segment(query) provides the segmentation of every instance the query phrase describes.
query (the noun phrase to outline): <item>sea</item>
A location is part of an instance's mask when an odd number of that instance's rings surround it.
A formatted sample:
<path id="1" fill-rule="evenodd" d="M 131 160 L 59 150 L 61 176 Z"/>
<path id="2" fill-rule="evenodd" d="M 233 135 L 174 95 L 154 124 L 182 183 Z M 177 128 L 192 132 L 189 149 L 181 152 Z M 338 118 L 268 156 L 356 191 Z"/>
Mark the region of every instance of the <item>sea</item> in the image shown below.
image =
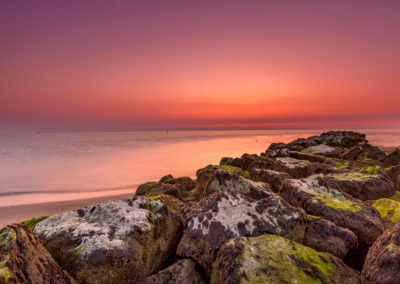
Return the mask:
<path id="1" fill-rule="evenodd" d="M 0 133 L 0 207 L 6 206 L 81 199 L 134 193 L 139 184 L 149 181 L 157 181 L 164 175 L 195 177 L 196 170 L 209 164 L 218 164 L 221 157 L 238 157 L 245 153 L 253 154 L 265 151 L 272 142 L 289 142 L 297 138 L 320 134 L 327 130 L 321 129 L 306 130 L 236 130 L 194 131 L 167 131 L 97 132 L 52 132 Z M 366 134 L 370 143 L 387 149 L 400 146 L 400 129 L 366 129 L 355 130 Z"/>

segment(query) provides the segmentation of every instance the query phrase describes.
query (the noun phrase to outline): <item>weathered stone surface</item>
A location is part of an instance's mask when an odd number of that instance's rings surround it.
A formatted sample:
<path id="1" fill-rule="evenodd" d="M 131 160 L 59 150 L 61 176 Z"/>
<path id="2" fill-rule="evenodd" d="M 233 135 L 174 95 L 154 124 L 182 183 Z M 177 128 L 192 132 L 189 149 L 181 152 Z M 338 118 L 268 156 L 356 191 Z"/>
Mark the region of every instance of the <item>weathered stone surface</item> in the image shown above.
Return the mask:
<path id="1" fill-rule="evenodd" d="M 326 164 L 315 162 L 311 163 L 306 167 L 306 176 L 323 173 L 324 174 L 336 173 L 340 173 L 343 171 L 336 168 L 329 165 L 330 164 Z"/>
<path id="2" fill-rule="evenodd" d="M 143 184 L 138 187 L 136 191 L 135 196 L 147 196 L 147 197 L 160 195 L 163 194 L 167 194 L 175 197 L 181 200 L 187 200 L 192 193 L 196 186 L 196 183 L 189 177 L 183 177 L 175 178 L 171 175 L 168 175 L 161 178 L 159 182 L 148 182 Z"/>
<path id="3" fill-rule="evenodd" d="M 392 181 L 396 186 L 397 189 L 400 190 L 400 186 L 399 188 L 397 182 L 400 176 L 400 165 L 394 165 L 396 166 L 389 167 L 384 170 L 387 175 Z"/>
<path id="4" fill-rule="evenodd" d="M 271 143 L 269 147 L 268 146 L 268 150 L 273 151 L 278 149 L 282 149 L 286 148 L 286 144 L 281 142 L 277 142 L 279 143 Z"/>
<path id="5" fill-rule="evenodd" d="M 268 197 L 274 194 L 273 193 L 271 187 L 267 184 L 263 182 L 256 182 L 242 177 L 237 174 L 228 172 L 223 170 L 217 170 L 211 177 L 208 183 L 204 192 L 203 197 L 217 191 L 222 191 L 232 193 L 239 193 L 254 199 L 260 199 Z"/>
<path id="6" fill-rule="evenodd" d="M 328 283 L 347 284 L 360 283 L 360 277 L 359 273 L 348 267 L 339 259 L 328 253 L 320 252 L 279 236 L 269 234 L 260 236 L 247 238 L 245 237 L 235 238 L 224 243 L 219 252 L 212 270 L 211 284 L 222 283 L 269 283 L 273 284 L 290 283 L 302 284 L 315 283 Z"/>
<path id="7" fill-rule="evenodd" d="M 288 173 L 291 177 L 296 178 L 302 178 L 306 177 L 307 171 L 307 166 L 311 164 L 310 163 L 309 161 L 300 160 L 292 158 L 287 157 L 285 158 L 277 158 L 276 161 L 278 166 L 284 171 Z"/>
<path id="8" fill-rule="evenodd" d="M 399 148 L 395 148 L 382 160 L 382 164 L 383 163 L 385 167 L 388 167 L 400 164 L 400 150 Z"/>
<path id="9" fill-rule="evenodd" d="M 228 165 L 240 168 L 246 171 L 249 171 L 253 168 L 272 168 L 273 166 L 273 161 L 270 159 L 264 156 L 259 156 L 255 154 L 244 154 L 239 158 L 222 158 L 220 162 L 220 165 Z"/>
<path id="10" fill-rule="evenodd" d="M 362 272 L 362 278 L 364 282 L 384 284 L 396 284 L 400 283 L 400 224 L 397 224 L 393 229 L 385 231 L 376 241 L 370 249 L 367 256 Z"/>
<path id="11" fill-rule="evenodd" d="M 336 184 L 329 181 L 320 176 L 316 175 L 310 177 L 298 180 L 292 179 L 287 180 L 282 184 L 282 188 L 280 193 L 282 197 L 294 206 L 301 207 L 308 213 L 312 215 L 319 216 L 331 221 L 340 227 L 347 228 L 354 232 L 358 239 L 361 250 L 366 251 L 368 247 L 372 244 L 383 231 L 383 227 L 377 211 L 373 208 L 345 193 L 338 189 Z"/>
<path id="12" fill-rule="evenodd" d="M 284 180 L 288 179 L 291 177 L 285 172 L 280 172 L 272 170 L 264 169 L 253 169 L 250 173 L 251 178 L 254 180 L 258 181 L 265 182 L 271 185 L 274 192 L 278 192 Z"/>
<path id="13" fill-rule="evenodd" d="M 283 148 L 285 149 L 278 149 L 274 150 L 270 153 L 270 157 L 275 158 L 289 157 L 290 155 L 290 150 L 287 148 Z"/>
<path id="14" fill-rule="evenodd" d="M 150 197 L 140 197 L 128 200 L 110 201 L 91 206 L 85 208 L 56 215 L 42 221 L 35 226 L 34 231 L 41 239 L 46 247 L 52 254 L 61 266 L 65 269 L 80 282 L 97 283 L 132 283 L 136 280 L 154 273 L 164 266 L 168 258 L 173 255 L 182 233 L 182 224 L 178 214 L 179 204 L 168 196 Z"/>
<path id="15" fill-rule="evenodd" d="M 376 151 L 370 151 L 365 154 L 367 158 L 372 159 L 376 161 L 380 161 L 385 159 L 386 157 L 386 156 L 385 152 L 378 150 Z"/>
<path id="16" fill-rule="evenodd" d="M 312 162 L 318 162 L 323 163 L 326 159 L 327 158 L 321 155 L 309 153 L 303 152 L 294 151 L 290 151 L 289 154 L 290 157 L 293 158 L 301 160 L 306 160 Z"/>
<path id="17" fill-rule="evenodd" d="M 338 157 L 341 153 L 341 151 L 337 150 L 338 149 L 332 147 L 325 144 L 320 144 L 318 145 L 309 147 L 305 149 L 304 150 L 305 153 L 309 153 L 313 154 L 318 155 L 329 157 Z"/>
<path id="18" fill-rule="evenodd" d="M 47 250 L 43 246 L 41 242 L 37 237 L 33 235 L 30 229 L 24 225 L 18 224 L 13 224 L 5 227 L 0 230 L 0 283 L 41 283 L 45 284 L 49 283 L 60 284 L 76 283 L 73 279 L 68 276 L 56 262 Z"/>
<path id="19" fill-rule="evenodd" d="M 359 199 L 364 200 L 374 200 L 382 198 L 389 197 L 393 196 L 395 192 L 395 185 L 387 178 L 385 176 L 373 174 L 365 174 L 357 172 L 348 173 L 332 174 L 323 177 L 324 179 L 328 179 L 332 181 L 337 184 L 338 188 L 347 193 Z"/>
<path id="20" fill-rule="evenodd" d="M 157 273 L 146 278 L 139 282 L 143 284 L 205 284 L 205 281 L 201 277 L 199 273 L 195 269 L 195 264 L 192 260 L 188 259 L 183 259 L 162 270 Z"/>
<path id="21" fill-rule="evenodd" d="M 400 202 L 398 202 L 394 200 L 384 198 L 376 201 L 372 204 L 373 207 L 377 209 L 380 215 L 383 224 L 385 229 L 389 229 L 393 227 L 396 223 L 400 222 Z"/>
<path id="22" fill-rule="evenodd" d="M 272 196 L 266 199 L 255 201 L 239 194 L 235 195 L 226 192 L 218 191 L 208 196 L 197 203 L 188 203 L 184 211 L 187 227 L 177 249 L 177 254 L 180 256 L 194 259 L 205 271 L 208 276 L 210 275 L 210 269 L 218 249 L 223 242 L 231 238 L 241 236 L 254 236 L 267 233 L 281 235 L 301 242 L 304 234 L 306 216 L 303 210 L 292 207 L 278 196 Z"/>
<path id="23" fill-rule="evenodd" d="M 324 141 L 322 142 L 330 146 L 335 146 L 347 148 L 350 148 L 357 145 L 361 143 L 365 143 L 369 142 L 365 139 L 365 134 L 363 134 L 351 131 L 329 131 L 325 133 L 321 133 L 320 138 Z"/>
<path id="24" fill-rule="evenodd" d="M 307 246 L 315 249 L 319 251 L 328 252 L 339 258 L 343 258 L 347 254 L 349 250 L 358 247 L 358 241 L 356 235 L 351 231 L 347 229 L 337 226 L 332 222 L 318 217 L 312 216 L 308 216 L 308 223 L 305 234 L 303 244 Z"/>
<path id="25" fill-rule="evenodd" d="M 342 154 L 342 158 L 348 160 L 354 160 L 363 152 L 363 148 L 360 146 L 357 146 L 353 147 L 344 153 Z"/>

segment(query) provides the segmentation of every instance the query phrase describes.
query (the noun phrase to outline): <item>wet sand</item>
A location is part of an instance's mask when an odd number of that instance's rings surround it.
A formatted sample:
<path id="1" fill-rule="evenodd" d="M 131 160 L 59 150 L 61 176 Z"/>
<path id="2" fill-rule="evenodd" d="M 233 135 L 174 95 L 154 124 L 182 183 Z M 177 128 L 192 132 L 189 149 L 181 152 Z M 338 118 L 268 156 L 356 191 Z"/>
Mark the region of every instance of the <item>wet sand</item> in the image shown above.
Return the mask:
<path id="1" fill-rule="evenodd" d="M 131 198 L 135 193 L 128 193 L 130 194 L 125 194 L 92 198 L 77 200 L 73 200 L 54 202 L 43 203 L 23 205 L 10 206 L 0 207 L 0 228 L 8 224 L 16 223 L 36 217 L 52 215 L 72 210 L 99 203 L 104 201 L 111 200 L 118 200 Z"/>

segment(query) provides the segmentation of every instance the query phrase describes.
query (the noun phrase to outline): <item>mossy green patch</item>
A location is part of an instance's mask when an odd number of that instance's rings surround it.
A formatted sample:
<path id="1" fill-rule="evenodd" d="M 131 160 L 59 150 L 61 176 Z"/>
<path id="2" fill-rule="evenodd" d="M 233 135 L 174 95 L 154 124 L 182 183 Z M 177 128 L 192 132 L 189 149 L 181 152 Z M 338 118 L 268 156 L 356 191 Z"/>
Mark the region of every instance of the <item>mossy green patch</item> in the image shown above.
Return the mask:
<path id="1" fill-rule="evenodd" d="M 358 172 L 353 172 L 349 173 L 344 173 L 328 175 L 330 176 L 337 180 L 348 181 L 364 181 L 370 178 L 371 175 Z"/>
<path id="2" fill-rule="evenodd" d="M 336 210 L 341 210 L 353 212 L 357 212 L 361 211 L 365 208 L 362 204 L 354 202 L 346 198 L 342 195 L 337 195 L 333 193 L 327 192 L 319 192 L 315 193 L 315 198 L 323 202 L 326 206 Z M 317 200 L 314 201 L 317 202 Z"/>
<path id="3" fill-rule="evenodd" d="M 250 178 L 250 173 L 248 171 L 244 171 L 240 173 L 241 176 L 248 179 Z"/>
<path id="4" fill-rule="evenodd" d="M 400 222 L 400 202 L 395 201 L 390 199 L 383 198 L 376 201 L 373 205 L 379 212 L 381 218 L 390 221 L 391 223 L 395 223 Z"/>
<path id="5" fill-rule="evenodd" d="M 7 262 L 11 256 L 11 254 L 7 254 L 0 263 L 0 282 L 3 283 L 2 280 L 5 280 L 4 283 L 8 283 L 8 280 L 11 278 L 15 278 L 15 276 L 8 267 L 7 264 Z M 13 281 L 12 283 L 14 283 Z"/>
<path id="6" fill-rule="evenodd" d="M 237 274 L 241 279 L 240 283 L 295 283 L 299 284 L 304 283 L 332 283 L 331 276 L 335 271 L 335 265 L 331 263 L 327 254 L 318 252 L 313 249 L 288 240 L 282 237 L 274 235 L 262 235 L 262 236 L 246 239 L 243 243 L 242 253 L 234 260 L 239 264 Z"/>
<path id="7" fill-rule="evenodd" d="M 21 222 L 21 223 L 25 225 L 31 229 L 33 229 L 36 224 L 43 220 L 48 218 L 50 216 L 41 216 L 43 217 L 33 218 L 32 219 Z"/>
<path id="8" fill-rule="evenodd" d="M 381 167 L 379 166 L 368 166 L 370 167 L 365 167 L 357 169 L 356 172 L 364 174 L 372 175 L 376 175 L 380 174 L 381 170 Z"/>
<path id="9" fill-rule="evenodd" d="M 389 155 L 392 154 L 396 153 L 400 154 L 400 148 L 396 148 L 392 149 L 389 153 Z"/>
<path id="10" fill-rule="evenodd" d="M 396 245 L 392 243 L 391 242 L 388 246 L 387 244 L 387 249 L 392 252 L 393 251 L 395 251 L 399 249 L 399 246 Z"/>
<path id="11" fill-rule="evenodd" d="M 153 201 L 158 200 L 160 200 L 166 204 L 170 209 L 175 210 L 175 211 L 180 209 L 180 205 L 182 206 L 184 203 L 180 201 L 175 202 L 175 201 L 171 199 L 168 195 L 158 195 L 156 196 L 152 196 L 148 198 Z"/>
<path id="12" fill-rule="evenodd" d="M 348 168 L 349 166 L 349 162 L 336 162 L 335 165 L 335 167 L 339 169 L 344 168 Z"/>
<path id="13" fill-rule="evenodd" d="M 399 191 L 395 191 L 397 192 L 391 197 L 389 199 L 399 202 L 400 202 L 400 192 Z"/>

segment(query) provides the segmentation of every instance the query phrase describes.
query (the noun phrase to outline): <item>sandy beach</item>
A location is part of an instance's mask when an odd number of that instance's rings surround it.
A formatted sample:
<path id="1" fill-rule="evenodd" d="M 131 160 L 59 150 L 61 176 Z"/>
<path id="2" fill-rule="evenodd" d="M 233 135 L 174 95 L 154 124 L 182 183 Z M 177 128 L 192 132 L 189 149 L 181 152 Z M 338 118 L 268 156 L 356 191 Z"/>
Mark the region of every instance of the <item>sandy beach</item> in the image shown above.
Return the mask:
<path id="1" fill-rule="evenodd" d="M 109 200 L 114 200 L 127 199 L 132 197 L 135 193 L 128 193 L 130 194 L 125 194 L 84 199 L 53 202 L 33 204 L 0 207 L 0 227 L 13 223 L 17 223 L 26 220 L 36 217 L 46 216 L 53 215 L 71 210 L 77 209 Z"/>

